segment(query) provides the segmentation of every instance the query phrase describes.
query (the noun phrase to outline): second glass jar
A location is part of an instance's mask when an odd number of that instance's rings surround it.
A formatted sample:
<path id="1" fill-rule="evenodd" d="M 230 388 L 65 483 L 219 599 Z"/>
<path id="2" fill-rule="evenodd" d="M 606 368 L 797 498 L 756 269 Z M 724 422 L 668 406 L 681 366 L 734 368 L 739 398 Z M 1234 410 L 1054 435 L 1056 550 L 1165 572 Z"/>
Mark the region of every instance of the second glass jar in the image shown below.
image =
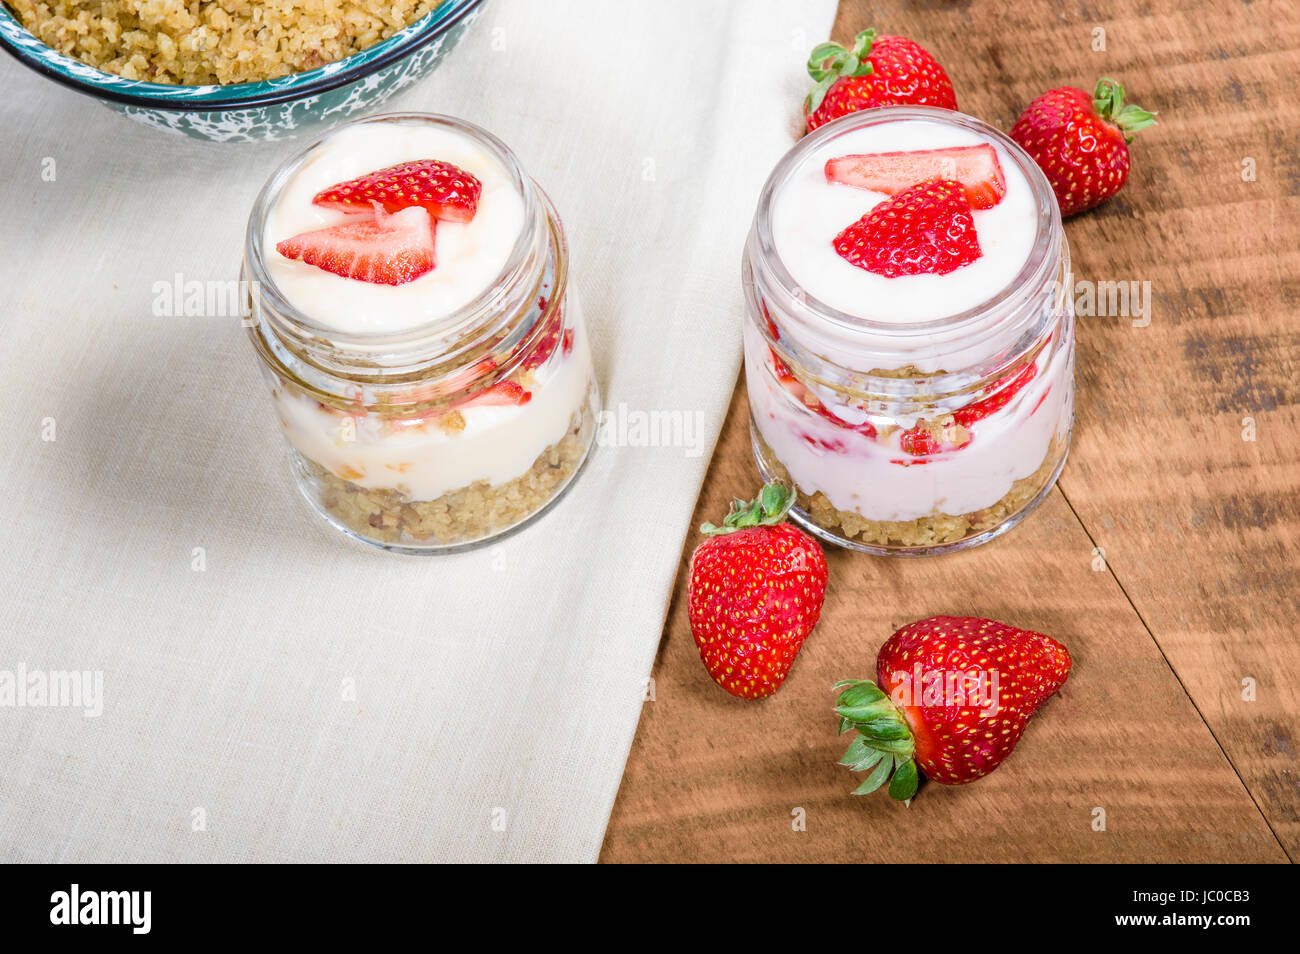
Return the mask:
<path id="1" fill-rule="evenodd" d="M 999 131 L 969 116 L 934 109 L 897 107 L 866 111 L 826 126 L 802 140 L 774 170 L 762 194 L 743 260 L 745 365 L 754 455 L 764 479 L 785 481 L 798 491 L 793 518 L 822 539 L 844 547 L 882 555 L 924 555 L 964 548 L 987 541 L 1015 525 L 1047 495 L 1067 457 L 1073 410 L 1074 321 L 1068 289 L 1069 253 L 1050 186 L 1031 159 Z M 1039 224 L 1027 262 L 1013 281 L 982 304 L 960 313 L 907 323 L 879 321 L 835 309 L 800 288 L 778 255 L 772 227 L 774 197 L 812 151 L 866 126 L 903 120 L 950 124 L 998 145 L 1028 181 Z"/>

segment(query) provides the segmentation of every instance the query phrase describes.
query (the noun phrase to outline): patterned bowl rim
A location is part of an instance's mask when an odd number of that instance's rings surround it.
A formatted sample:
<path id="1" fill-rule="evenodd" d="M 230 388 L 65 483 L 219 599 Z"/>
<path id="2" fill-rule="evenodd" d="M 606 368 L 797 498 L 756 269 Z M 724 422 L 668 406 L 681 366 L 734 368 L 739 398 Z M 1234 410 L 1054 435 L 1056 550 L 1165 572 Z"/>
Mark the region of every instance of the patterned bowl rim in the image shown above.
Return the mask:
<path id="1" fill-rule="evenodd" d="M 181 86 L 138 81 L 107 73 L 56 51 L 28 32 L 0 0 L 0 46 L 28 67 L 74 90 L 130 106 L 182 111 L 210 111 L 275 105 L 327 92 L 385 68 L 446 33 L 472 12 L 484 0 L 446 0 L 428 14 L 376 45 L 322 67 L 272 80 L 226 85 Z"/>

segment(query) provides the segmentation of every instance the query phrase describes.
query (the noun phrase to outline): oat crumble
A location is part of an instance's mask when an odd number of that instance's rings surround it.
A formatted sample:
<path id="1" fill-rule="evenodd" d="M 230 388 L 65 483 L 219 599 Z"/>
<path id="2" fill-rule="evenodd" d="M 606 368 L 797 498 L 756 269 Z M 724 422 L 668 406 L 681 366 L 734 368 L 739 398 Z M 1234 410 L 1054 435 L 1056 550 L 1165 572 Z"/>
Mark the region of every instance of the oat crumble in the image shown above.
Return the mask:
<path id="1" fill-rule="evenodd" d="M 514 526 L 546 505 L 577 471 L 588 453 L 596 421 L 586 401 L 574 415 L 564 436 L 541 453 L 528 471 L 513 480 L 494 486 L 483 480 L 449 492 L 431 501 L 414 500 L 397 490 L 365 488 L 343 478 L 297 453 L 321 506 L 340 523 L 365 539 L 396 545 L 451 544 L 478 540 Z"/>
<path id="2" fill-rule="evenodd" d="M 274 79 L 322 66 L 371 47 L 433 11 L 444 0 L 269 0 L 260 3 L 245 0 L 4 0 L 29 32 L 55 50 L 97 68 L 133 80 L 182 85 L 230 84 Z"/>
<path id="3" fill-rule="evenodd" d="M 1042 463 L 1035 472 L 1014 482 L 1009 491 L 990 507 L 960 515 L 938 513 L 908 521 L 888 521 L 870 520 L 855 512 L 837 509 L 825 494 L 819 491 L 809 495 L 792 482 L 789 473 L 759 434 L 754 431 L 764 460 L 777 477 L 796 488 L 798 507 L 820 526 L 865 544 L 884 547 L 926 547 L 955 542 L 996 527 L 1025 506 L 1040 492 L 1059 462 L 1063 448 L 1061 438 L 1054 438 Z"/>

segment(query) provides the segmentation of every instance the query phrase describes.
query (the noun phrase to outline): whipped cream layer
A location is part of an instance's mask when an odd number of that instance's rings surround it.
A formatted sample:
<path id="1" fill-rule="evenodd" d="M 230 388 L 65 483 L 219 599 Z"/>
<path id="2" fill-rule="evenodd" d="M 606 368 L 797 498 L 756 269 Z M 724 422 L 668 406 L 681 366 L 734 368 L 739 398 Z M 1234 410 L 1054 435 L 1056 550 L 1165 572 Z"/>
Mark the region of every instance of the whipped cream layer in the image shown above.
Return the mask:
<path id="1" fill-rule="evenodd" d="M 968 310 L 992 298 L 1011 284 L 1028 260 L 1039 231 L 1039 209 L 1028 180 L 1008 151 L 999 143 L 971 129 L 925 119 L 903 119 L 864 126 L 832 138 L 810 152 L 777 189 L 772 199 L 771 226 L 775 250 L 793 279 L 807 294 L 846 314 L 885 323 L 904 325 L 931 321 Z M 982 255 L 978 260 L 945 275 L 881 276 L 857 267 L 839 256 L 831 242 L 840 232 L 890 196 L 826 180 L 824 168 L 828 159 L 849 155 L 948 148 L 986 143 L 994 146 L 1006 180 L 1006 195 L 991 209 L 972 212 Z"/>
<path id="2" fill-rule="evenodd" d="M 433 124 L 385 122 L 348 126 L 326 139 L 287 182 L 267 216 L 263 233 L 266 270 L 285 298 L 313 322 L 336 331 L 348 333 L 397 333 L 446 317 L 471 302 L 495 282 L 504 269 L 525 222 L 525 201 L 507 167 L 481 143 L 454 129 Z M 392 165 L 418 159 L 439 159 L 453 164 L 479 178 L 483 189 L 475 216 L 470 223 L 437 222 L 435 238 L 436 268 L 407 284 L 392 286 L 356 281 L 278 254 L 275 244 L 300 233 L 357 220 L 355 215 L 314 206 L 311 199 L 323 189 Z"/>
<path id="3" fill-rule="evenodd" d="M 558 347 L 549 360 L 533 371 L 532 399 L 522 405 L 463 407 L 464 429 L 446 430 L 435 416 L 413 425 L 369 414 L 355 419 L 354 434 L 343 428 L 345 415 L 300 392 L 276 388 L 276 404 L 286 437 L 299 452 L 342 478 L 368 489 L 396 490 L 415 500 L 428 501 L 482 480 L 496 487 L 526 473 L 543 451 L 563 438 L 573 417 L 587 401 L 591 375 L 591 358 L 576 295 L 568 292 L 566 326 L 573 328 L 573 347 L 569 353 Z"/>
<path id="4" fill-rule="evenodd" d="M 800 490 L 809 495 L 822 491 L 835 508 L 878 521 L 907 521 L 939 514 L 962 515 L 990 507 L 1007 494 L 1015 481 L 1033 474 L 1042 464 L 1055 437 L 1065 438 L 1071 421 L 1073 389 L 1073 346 L 1052 348 L 1040 355 L 1037 374 L 1006 406 L 971 426 L 972 441 L 966 446 L 925 457 L 911 457 L 900 449 L 900 432 L 872 438 L 822 418 L 794 399 L 774 378 L 766 345 L 752 323 L 746 323 L 745 344 L 747 389 L 755 426 Z M 829 408 L 843 419 L 858 422 L 868 417 L 862 410 L 828 403 Z M 915 417 L 893 422 L 904 428 L 915 423 Z M 875 420 L 883 435 L 884 420 Z"/>

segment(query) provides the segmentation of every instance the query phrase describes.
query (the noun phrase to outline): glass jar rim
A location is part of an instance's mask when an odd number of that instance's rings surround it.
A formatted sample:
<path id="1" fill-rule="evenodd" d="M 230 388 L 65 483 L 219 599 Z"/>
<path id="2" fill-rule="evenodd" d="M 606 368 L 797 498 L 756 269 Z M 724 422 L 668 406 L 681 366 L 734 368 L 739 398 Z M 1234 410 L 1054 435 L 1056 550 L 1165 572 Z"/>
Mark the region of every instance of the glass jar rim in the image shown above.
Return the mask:
<path id="1" fill-rule="evenodd" d="M 807 134 L 780 159 L 763 186 L 754 219 L 753 234 L 759 250 L 758 262 L 750 262 L 756 271 L 766 272 L 780 289 L 821 320 L 851 332 L 866 333 L 885 339 L 909 340 L 942 332 L 955 333 L 967 325 L 981 324 L 991 310 L 1013 303 L 1018 296 L 1031 294 L 1050 275 L 1063 233 L 1059 208 L 1052 187 L 1035 161 L 1005 133 L 980 119 L 952 110 L 926 106 L 888 106 L 858 111 L 832 121 Z M 816 297 L 794 279 L 777 251 L 772 229 L 772 210 L 777 191 L 797 171 L 810 154 L 831 139 L 862 127 L 913 119 L 967 128 L 994 141 L 1013 159 L 1033 190 L 1039 225 L 1029 256 L 1014 278 L 997 293 L 967 309 L 924 322 L 889 322 L 844 312 Z"/>
<path id="2" fill-rule="evenodd" d="M 444 114 L 410 111 L 378 114 L 343 123 L 325 132 L 279 165 L 260 190 L 252 208 L 246 231 L 244 250 L 250 282 L 294 337 L 324 338 L 339 346 L 360 348 L 418 346 L 431 337 L 458 327 L 477 328 L 493 315 L 501 287 L 509 283 L 526 263 L 535 241 L 541 212 L 536 190 L 514 153 L 499 138 L 472 122 Z M 266 219 L 285 186 L 319 148 L 344 130 L 378 123 L 430 124 L 448 128 L 467 136 L 486 148 L 506 171 L 524 203 L 524 222 L 503 268 L 479 294 L 457 309 L 401 331 L 344 332 L 314 320 L 285 296 L 264 265 L 264 240 Z"/>

